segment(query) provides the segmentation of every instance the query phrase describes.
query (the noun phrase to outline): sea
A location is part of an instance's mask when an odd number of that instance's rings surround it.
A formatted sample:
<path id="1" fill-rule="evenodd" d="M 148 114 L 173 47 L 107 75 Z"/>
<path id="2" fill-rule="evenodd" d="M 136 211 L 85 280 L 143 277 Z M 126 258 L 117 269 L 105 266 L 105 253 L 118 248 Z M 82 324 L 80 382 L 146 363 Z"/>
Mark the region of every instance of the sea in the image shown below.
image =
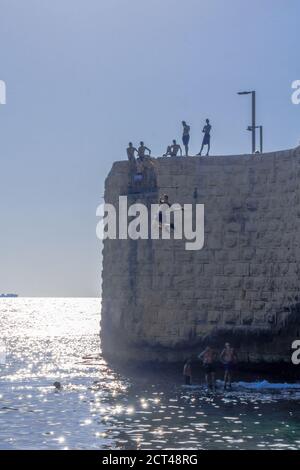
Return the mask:
<path id="1" fill-rule="evenodd" d="M 0 449 L 114 449 L 118 450 L 137 449 L 153 450 L 250 449 L 300 449 L 300 382 L 288 383 L 269 377 L 236 374 L 232 390 L 224 393 L 219 375 L 217 393 L 212 394 L 206 390 L 202 373 L 197 374 L 192 387 L 182 386 L 182 367 L 132 368 L 120 369 L 106 361 L 101 354 L 100 332 L 101 299 L 83 298 L 0 298 Z M 55 387 L 53 382 L 59 382 L 61 386 Z"/>

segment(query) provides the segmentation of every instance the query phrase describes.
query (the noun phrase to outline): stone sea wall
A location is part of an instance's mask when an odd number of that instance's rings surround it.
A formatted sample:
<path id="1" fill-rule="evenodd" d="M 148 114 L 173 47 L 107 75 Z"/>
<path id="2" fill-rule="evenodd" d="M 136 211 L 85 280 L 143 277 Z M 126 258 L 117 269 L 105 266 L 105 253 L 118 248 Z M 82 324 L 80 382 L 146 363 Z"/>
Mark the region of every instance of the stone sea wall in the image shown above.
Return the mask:
<path id="1" fill-rule="evenodd" d="M 185 251 L 185 240 L 104 240 L 103 256 L 102 314 L 101 329 L 103 352 L 108 357 L 123 361 L 178 361 L 198 353 L 207 343 L 220 349 L 227 339 L 239 349 L 240 359 L 246 362 L 290 362 L 292 341 L 300 336 L 300 147 L 292 150 L 252 155 L 206 157 L 159 158 L 154 160 L 142 183 L 132 183 L 128 161 L 115 162 L 106 180 L 105 191 L 105 202 L 118 204 L 119 195 L 128 195 L 128 203 L 141 202 L 148 205 L 157 202 L 161 194 L 168 194 L 170 203 L 203 203 L 205 207 L 205 241 L 203 249 L 198 251 Z"/>

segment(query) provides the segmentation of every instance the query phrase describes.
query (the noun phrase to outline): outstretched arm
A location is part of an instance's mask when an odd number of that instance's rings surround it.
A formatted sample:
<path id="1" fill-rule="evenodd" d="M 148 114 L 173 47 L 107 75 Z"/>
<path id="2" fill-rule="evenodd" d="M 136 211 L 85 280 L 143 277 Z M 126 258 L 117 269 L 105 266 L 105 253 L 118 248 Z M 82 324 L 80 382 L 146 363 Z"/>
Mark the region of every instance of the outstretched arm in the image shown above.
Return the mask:
<path id="1" fill-rule="evenodd" d="M 198 356 L 201 360 L 202 359 L 206 351 L 206 348 L 205 350 L 201 352 Z"/>

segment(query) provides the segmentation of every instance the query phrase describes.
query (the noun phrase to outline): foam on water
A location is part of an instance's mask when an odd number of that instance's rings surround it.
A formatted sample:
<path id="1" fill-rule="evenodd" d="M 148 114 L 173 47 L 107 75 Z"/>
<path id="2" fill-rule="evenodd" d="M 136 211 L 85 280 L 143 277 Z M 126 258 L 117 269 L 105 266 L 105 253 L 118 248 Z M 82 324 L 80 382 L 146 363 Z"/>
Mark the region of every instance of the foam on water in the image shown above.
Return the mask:
<path id="1" fill-rule="evenodd" d="M 272 383 L 266 380 L 262 380 L 264 381 L 256 382 L 247 382 L 241 381 L 231 384 L 234 386 L 233 387 L 250 389 L 251 390 L 262 390 L 260 391 L 269 390 L 284 390 L 300 390 L 300 383 Z"/>

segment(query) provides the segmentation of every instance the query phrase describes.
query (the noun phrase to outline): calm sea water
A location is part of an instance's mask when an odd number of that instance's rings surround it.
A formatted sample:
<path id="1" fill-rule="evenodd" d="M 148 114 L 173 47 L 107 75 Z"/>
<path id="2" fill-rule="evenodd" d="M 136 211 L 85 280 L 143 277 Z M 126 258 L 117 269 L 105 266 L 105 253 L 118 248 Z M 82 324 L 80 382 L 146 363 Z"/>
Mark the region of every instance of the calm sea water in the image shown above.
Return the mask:
<path id="1" fill-rule="evenodd" d="M 292 387 L 283 384 L 271 385 L 267 382 L 255 382 L 250 378 L 247 383 L 236 383 L 232 392 L 209 395 L 202 386 L 190 389 L 181 386 L 181 371 L 174 370 L 133 372 L 118 371 L 110 367 L 101 356 L 99 336 L 100 303 L 99 299 L 0 299 L 0 419 L 0 449 L 230 449 L 300 449 L 300 385 Z M 63 386 L 62 391 L 56 391 L 52 384 L 58 380 Z"/>

